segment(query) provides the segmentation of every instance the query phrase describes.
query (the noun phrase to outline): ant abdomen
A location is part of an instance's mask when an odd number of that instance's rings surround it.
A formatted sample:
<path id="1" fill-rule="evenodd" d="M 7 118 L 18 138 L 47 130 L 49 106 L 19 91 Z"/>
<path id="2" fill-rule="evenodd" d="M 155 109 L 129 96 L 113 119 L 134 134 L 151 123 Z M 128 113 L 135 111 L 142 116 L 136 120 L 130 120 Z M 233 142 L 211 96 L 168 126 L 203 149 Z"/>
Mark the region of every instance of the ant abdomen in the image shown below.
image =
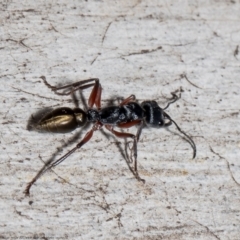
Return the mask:
<path id="1" fill-rule="evenodd" d="M 73 109 L 66 107 L 61 107 L 63 108 L 58 108 L 48 113 L 40 120 L 36 126 L 36 129 L 41 131 L 45 131 L 53 133 L 67 133 L 72 131 L 79 127 L 85 125 L 86 121 L 86 113 L 82 110 L 78 108 L 74 109 Z"/>

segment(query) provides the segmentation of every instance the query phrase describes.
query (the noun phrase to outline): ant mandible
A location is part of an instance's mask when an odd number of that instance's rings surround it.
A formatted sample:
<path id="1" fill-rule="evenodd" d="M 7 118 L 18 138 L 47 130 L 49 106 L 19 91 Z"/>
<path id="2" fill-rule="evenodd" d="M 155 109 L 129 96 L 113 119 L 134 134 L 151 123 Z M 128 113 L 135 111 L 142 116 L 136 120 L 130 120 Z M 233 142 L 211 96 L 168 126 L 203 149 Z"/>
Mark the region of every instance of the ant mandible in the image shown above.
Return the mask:
<path id="1" fill-rule="evenodd" d="M 165 111 L 170 105 L 179 99 L 176 94 L 172 94 L 174 97 L 173 101 L 169 102 L 165 108 L 160 108 L 156 101 L 145 101 L 139 104 L 135 101 L 135 96 L 132 95 L 125 99 L 117 106 L 113 106 L 101 108 L 101 98 L 102 88 L 98 78 L 93 78 L 81 81 L 71 84 L 59 87 L 56 87 L 49 84 L 44 76 L 40 77 L 44 82 L 55 94 L 62 95 L 70 95 L 77 91 L 93 87 L 88 102 L 88 110 L 86 111 L 79 108 L 72 109 L 66 107 L 58 108 L 48 113 L 37 123 L 36 128 L 54 133 L 67 133 L 72 131 L 79 127 L 84 126 L 87 122 L 94 123 L 91 129 L 75 147 L 60 158 L 54 161 L 47 162 L 36 175 L 28 184 L 24 192 L 27 195 L 29 195 L 31 186 L 47 171 L 56 166 L 62 162 L 73 153 L 80 148 L 92 138 L 94 132 L 102 128 L 103 126 L 117 137 L 124 138 L 131 138 L 133 141 L 133 145 L 131 149 L 131 155 L 130 160 L 134 162 L 134 170 L 133 172 L 136 178 L 144 182 L 144 180 L 139 177 L 137 169 L 137 143 L 139 140 L 143 127 L 147 126 L 155 128 L 166 127 L 170 126 L 172 123 L 176 126 L 177 130 L 183 134 L 193 149 L 193 159 L 196 155 L 196 146 L 194 142 L 177 124 Z M 136 135 L 129 133 L 115 131 L 113 127 L 125 128 L 129 128 L 138 124 L 138 129 Z M 97 109 L 93 108 L 94 104 Z"/>

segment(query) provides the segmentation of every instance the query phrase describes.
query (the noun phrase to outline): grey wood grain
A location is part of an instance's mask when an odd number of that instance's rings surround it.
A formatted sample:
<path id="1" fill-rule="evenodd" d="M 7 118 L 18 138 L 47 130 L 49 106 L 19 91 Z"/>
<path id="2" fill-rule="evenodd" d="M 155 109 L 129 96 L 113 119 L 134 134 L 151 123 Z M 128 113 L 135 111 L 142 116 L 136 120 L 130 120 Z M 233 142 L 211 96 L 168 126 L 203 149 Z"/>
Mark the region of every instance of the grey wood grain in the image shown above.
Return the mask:
<path id="1" fill-rule="evenodd" d="M 238 52 L 240 41 L 240 6 L 239 1 L 122 1 L 3 1 L 0 5 L 1 38 L 0 45 L 0 83 L 1 120 L 0 131 L 1 167 L 0 237 L 8 239 L 44 238 L 49 239 L 204 239 L 238 240 L 240 235 L 240 163 L 239 116 L 240 96 L 240 56 Z M 57 96 L 43 84 L 39 76 L 45 76 L 51 85 L 59 85 L 97 76 L 103 85 L 102 105 L 106 106 L 113 100 L 135 94 L 139 101 L 154 99 L 162 106 L 166 105 L 173 91 L 183 89 L 182 98 L 166 111 L 194 140 L 197 146 L 197 157 L 193 161 L 191 147 L 178 133 L 174 126 L 164 129 L 144 129 L 138 147 L 138 163 L 140 176 L 146 180 L 145 184 L 138 182 L 128 168 L 124 155 L 124 140 L 96 131 L 92 140 L 51 172 L 46 173 L 32 188 L 30 197 L 25 197 L 23 193 L 25 187 L 47 160 L 55 154 L 56 159 L 72 148 L 84 135 L 87 129 L 81 129 L 69 134 L 43 134 L 25 129 L 28 119 L 38 111 L 47 107 L 54 108 L 62 106 L 74 107 L 71 98 Z M 86 90 L 83 95 L 88 98 L 90 91 Z M 136 129 L 132 128 L 126 131 L 135 133 Z"/>

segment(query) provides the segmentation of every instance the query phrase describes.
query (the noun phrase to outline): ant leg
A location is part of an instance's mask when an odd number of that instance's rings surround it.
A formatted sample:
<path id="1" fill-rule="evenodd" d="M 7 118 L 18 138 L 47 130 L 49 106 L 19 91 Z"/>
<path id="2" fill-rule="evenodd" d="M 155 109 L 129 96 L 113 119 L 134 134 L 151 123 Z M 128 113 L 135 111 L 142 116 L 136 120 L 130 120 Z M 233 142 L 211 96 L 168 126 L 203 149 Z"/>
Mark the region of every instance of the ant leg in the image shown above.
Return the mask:
<path id="1" fill-rule="evenodd" d="M 122 101 L 119 106 L 121 106 L 125 105 L 131 101 L 135 100 L 136 99 L 135 95 L 130 95 L 130 96 Z"/>
<path id="2" fill-rule="evenodd" d="M 55 161 L 51 162 L 51 161 L 46 163 L 33 179 L 28 184 L 24 192 L 25 194 L 25 195 L 29 196 L 31 187 L 45 172 L 56 166 L 62 162 L 73 153 L 78 149 L 80 148 L 86 143 L 90 140 L 93 135 L 93 132 L 97 130 L 102 126 L 98 124 L 95 124 L 93 127 L 78 144 L 71 150 L 66 154 L 60 158 Z"/>
<path id="3" fill-rule="evenodd" d="M 129 128 L 131 127 L 139 124 L 136 136 L 137 142 L 138 142 L 143 128 L 144 126 L 144 121 L 142 120 L 134 120 L 134 121 L 126 123 L 118 124 L 117 127 L 124 128 Z M 171 122 L 169 122 L 170 124 L 168 125 L 171 125 Z"/>
<path id="4" fill-rule="evenodd" d="M 128 128 L 139 124 L 137 133 L 135 137 L 136 139 L 136 143 L 133 143 L 133 148 L 128 148 L 132 151 L 133 151 L 134 147 L 134 144 L 138 145 L 137 144 L 137 143 L 139 140 L 143 126 L 144 126 L 144 122 L 141 120 L 135 120 L 131 122 L 130 122 L 117 125 L 118 127 L 123 128 Z M 135 171 L 137 174 L 137 161 L 135 158 Z M 131 142 L 127 142 L 125 146 L 125 149 L 127 149 L 126 147 L 128 146 L 129 147 L 129 143 Z M 130 158 L 131 160 L 132 162 L 132 158 Z M 136 157 L 137 159 L 137 156 Z"/>
<path id="5" fill-rule="evenodd" d="M 98 110 L 102 109 L 101 108 L 101 97 L 102 89 L 101 85 L 99 81 L 99 80 L 98 78 L 95 82 L 94 87 L 95 88 L 93 88 L 88 101 L 89 108 L 93 108 L 94 103 Z"/>
<path id="6" fill-rule="evenodd" d="M 135 121 L 119 124 L 118 123 L 117 127 L 124 128 L 129 128 L 133 126 L 135 126 L 139 124 L 136 136 L 137 143 L 138 142 L 143 128 L 144 126 L 144 121 L 142 120 L 133 120 Z"/>
<path id="7" fill-rule="evenodd" d="M 181 129 L 174 120 L 172 120 L 170 116 L 164 112 L 164 117 L 168 119 L 169 120 L 171 121 L 168 123 L 167 124 L 168 126 L 172 124 L 170 123 L 174 123 L 174 124 L 179 132 L 181 132 L 186 138 L 189 143 L 193 149 L 193 160 L 196 156 L 196 146 L 194 142 L 191 137 L 190 137 L 182 130 Z"/>
<path id="8" fill-rule="evenodd" d="M 133 146 L 131 150 L 133 151 L 134 163 L 134 171 L 133 173 L 137 180 L 139 180 L 143 182 L 145 182 L 145 180 L 140 178 L 137 170 L 137 139 L 135 135 L 129 133 L 119 132 L 114 130 L 113 127 L 114 126 L 109 125 L 105 125 L 105 127 L 117 137 L 122 138 L 132 138 L 133 140 Z M 131 157 L 131 162 L 132 160 L 132 155 Z"/>
<path id="9" fill-rule="evenodd" d="M 172 126 L 172 122 L 170 121 L 166 123 L 164 123 L 164 127 L 169 127 L 171 124 Z"/>
<path id="10" fill-rule="evenodd" d="M 99 79 L 97 78 L 93 78 L 79 81 L 72 84 L 65 85 L 60 87 L 53 86 L 48 83 L 45 76 L 41 76 L 40 78 L 44 81 L 45 85 L 51 89 L 55 94 L 60 95 L 69 95 L 78 90 L 81 90 L 89 88 L 96 85 L 97 82 L 99 82 Z M 62 92 L 60 92 L 58 91 L 61 90 L 66 90 Z M 94 82 L 96 83 L 91 83 L 90 82 Z M 90 83 L 89 85 L 86 83 Z"/>
<path id="11" fill-rule="evenodd" d="M 101 108 L 101 96 L 102 88 L 98 78 L 93 78 L 85 80 L 82 80 L 78 82 L 71 84 L 65 85 L 60 87 L 56 87 L 49 84 L 46 80 L 45 76 L 43 76 L 41 77 L 47 87 L 48 86 L 55 94 L 60 95 L 69 95 L 74 93 L 75 91 L 80 90 L 86 89 L 92 87 L 93 87 L 92 91 L 89 98 L 88 104 L 91 109 L 95 103 L 96 106 L 98 110 L 99 109 Z M 60 90 L 65 90 L 63 89 L 67 90 L 64 92 L 57 92 Z M 95 83 L 91 83 L 89 82 L 92 82 L 95 81 Z M 91 84 L 85 84 L 88 83 L 89 83 Z"/>
<path id="12" fill-rule="evenodd" d="M 144 126 L 144 121 L 141 121 L 140 125 L 138 126 L 137 135 L 136 133 L 137 143 L 139 141 L 142 130 Z"/>
<path id="13" fill-rule="evenodd" d="M 141 120 L 134 120 L 130 122 L 122 123 L 118 124 L 117 127 L 122 128 L 129 128 L 133 126 L 137 125 L 141 122 L 143 121 Z"/>

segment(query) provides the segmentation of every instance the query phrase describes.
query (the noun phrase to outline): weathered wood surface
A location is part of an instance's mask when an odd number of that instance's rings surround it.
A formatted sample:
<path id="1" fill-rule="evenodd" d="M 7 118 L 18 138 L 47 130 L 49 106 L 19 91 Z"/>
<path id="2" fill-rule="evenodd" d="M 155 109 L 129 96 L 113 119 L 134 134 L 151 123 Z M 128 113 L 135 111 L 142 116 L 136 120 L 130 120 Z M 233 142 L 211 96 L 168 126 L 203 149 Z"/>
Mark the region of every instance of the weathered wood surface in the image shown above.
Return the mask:
<path id="1" fill-rule="evenodd" d="M 240 44 L 240 1 L 189 1 L 127 1 L 64 1 L 2 1 L 0 8 L 1 35 L 0 54 L 1 63 L 0 67 L 1 135 L 1 179 L 0 238 L 14 239 L 39 237 L 66 239 L 205 239 L 236 240 L 240 238 L 240 142 L 239 138 L 240 74 L 240 56 L 237 49 Z M 70 98 L 57 96 L 46 87 L 40 78 L 43 74 L 52 85 L 94 77 L 100 78 L 103 88 L 103 107 L 118 96 L 126 97 L 133 93 L 139 101 L 154 99 L 162 106 L 166 105 L 172 91 L 183 88 L 182 98 L 166 111 L 195 140 L 197 147 L 197 157 L 192 161 L 192 148 L 178 134 L 174 126 L 167 129 L 144 129 L 138 148 L 139 175 L 146 180 L 145 184 L 138 182 L 129 170 L 124 157 L 124 141 L 98 131 L 89 143 L 55 169 L 42 177 L 33 187 L 29 198 L 24 197 L 23 192 L 26 184 L 52 155 L 60 156 L 73 147 L 75 143 L 66 144 L 76 136 L 80 141 L 87 129 L 64 135 L 43 134 L 25 129 L 30 115 L 46 107 L 74 106 Z M 83 93 L 86 98 L 90 95 L 88 90 Z M 136 128 L 128 130 L 134 133 Z"/>

